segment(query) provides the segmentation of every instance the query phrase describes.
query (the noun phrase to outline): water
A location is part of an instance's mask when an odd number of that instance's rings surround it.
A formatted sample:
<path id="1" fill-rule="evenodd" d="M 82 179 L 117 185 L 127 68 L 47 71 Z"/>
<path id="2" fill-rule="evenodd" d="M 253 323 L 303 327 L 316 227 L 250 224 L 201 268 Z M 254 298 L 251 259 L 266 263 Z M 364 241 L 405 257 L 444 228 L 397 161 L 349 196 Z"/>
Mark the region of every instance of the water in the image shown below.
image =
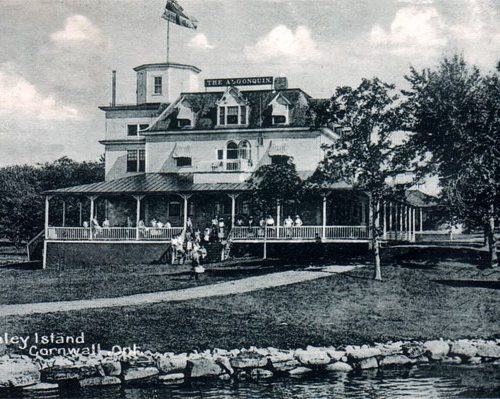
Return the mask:
<path id="1" fill-rule="evenodd" d="M 375 398 L 379 399 L 418 398 L 500 398 L 500 366 L 487 364 L 479 366 L 453 365 L 431 365 L 414 367 L 410 369 L 390 370 L 381 372 L 369 371 L 361 373 L 341 374 L 318 374 L 300 378 L 279 378 L 265 381 L 232 383 L 226 382 L 199 382 L 177 386 L 157 386 L 98 388 L 61 392 L 59 398 L 104 399 L 123 399 L 204 398 L 209 399 L 213 398 L 262 399 L 288 398 L 301 399 L 338 398 Z"/>

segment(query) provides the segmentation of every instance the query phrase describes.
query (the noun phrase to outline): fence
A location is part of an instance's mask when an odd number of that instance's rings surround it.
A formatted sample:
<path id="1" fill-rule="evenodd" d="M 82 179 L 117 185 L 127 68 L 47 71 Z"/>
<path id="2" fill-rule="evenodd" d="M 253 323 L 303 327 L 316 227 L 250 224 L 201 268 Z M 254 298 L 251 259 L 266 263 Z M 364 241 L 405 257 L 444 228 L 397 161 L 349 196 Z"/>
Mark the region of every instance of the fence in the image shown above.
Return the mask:
<path id="1" fill-rule="evenodd" d="M 291 240 L 295 239 L 308 240 L 322 239 L 333 240 L 365 240 L 369 238 L 369 232 L 366 226 L 324 226 L 300 226 L 288 227 L 281 226 L 277 227 L 269 227 L 265 228 L 259 227 L 236 227 L 232 229 L 231 234 L 233 240 Z"/>
<path id="2" fill-rule="evenodd" d="M 169 240 L 174 236 L 182 233 L 183 227 L 163 228 L 145 228 L 109 227 L 87 228 L 83 227 L 49 227 L 47 237 L 48 240 L 60 240 L 83 241 L 87 240 L 102 241 L 120 241 L 135 240 L 156 241 Z"/>

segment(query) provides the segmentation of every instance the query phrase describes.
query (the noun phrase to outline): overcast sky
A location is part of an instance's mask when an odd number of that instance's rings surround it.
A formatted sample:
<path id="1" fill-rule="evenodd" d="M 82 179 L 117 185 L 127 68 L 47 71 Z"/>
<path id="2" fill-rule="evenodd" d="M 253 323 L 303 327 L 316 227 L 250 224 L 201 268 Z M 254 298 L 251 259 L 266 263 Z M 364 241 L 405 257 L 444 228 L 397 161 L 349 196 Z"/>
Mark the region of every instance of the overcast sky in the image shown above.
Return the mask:
<path id="1" fill-rule="evenodd" d="M 202 69 L 202 78 L 253 76 L 288 76 L 290 87 L 299 87 L 315 97 L 329 97 L 338 85 L 355 85 L 364 77 L 377 76 L 402 86 L 410 65 L 420 68 L 434 65 L 441 56 L 458 51 L 485 71 L 492 70 L 500 57 L 500 0 L 178 0 L 185 10 L 200 21 L 197 32 L 176 26 L 171 28 L 171 61 L 192 64 Z M 118 70 L 118 103 L 133 103 L 135 99 L 135 74 L 131 68 L 146 63 L 165 61 L 166 54 L 166 21 L 160 19 L 166 0 L 0 0 L 0 165 L 41 162 L 67 155 L 78 160 L 93 160 L 103 153 L 103 147 L 96 142 L 104 137 L 104 114 L 96 107 L 110 103 L 111 69 Z"/>

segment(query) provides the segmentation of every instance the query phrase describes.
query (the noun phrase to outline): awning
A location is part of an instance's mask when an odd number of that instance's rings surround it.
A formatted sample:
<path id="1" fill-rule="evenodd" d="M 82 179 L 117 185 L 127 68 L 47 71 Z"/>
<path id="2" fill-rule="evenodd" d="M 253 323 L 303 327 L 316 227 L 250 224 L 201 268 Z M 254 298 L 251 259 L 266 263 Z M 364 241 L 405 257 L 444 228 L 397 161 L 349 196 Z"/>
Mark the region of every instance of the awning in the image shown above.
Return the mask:
<path id="1" fill-rule="evenodd" d="M 269 151 L 269 156 L 290 156 L 288 152 L 287 143 L 286 141 L 272 141 L 271 144 Z"/>
<path id="2" fill-rule="evenodd" d="M 173 158 L 192 158 L 191 147 L 190 145 L 181 145 L 177 144 L 174 150 L 173 154 Z"/>

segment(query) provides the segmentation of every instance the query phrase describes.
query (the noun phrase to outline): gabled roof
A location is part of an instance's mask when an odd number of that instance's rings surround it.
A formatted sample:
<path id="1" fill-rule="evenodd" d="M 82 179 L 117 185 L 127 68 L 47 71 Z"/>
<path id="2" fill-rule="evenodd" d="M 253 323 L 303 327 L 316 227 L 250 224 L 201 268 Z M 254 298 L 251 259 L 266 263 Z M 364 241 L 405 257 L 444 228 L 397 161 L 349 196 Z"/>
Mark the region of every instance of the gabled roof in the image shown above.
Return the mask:
<path id="1" fill-rule="evenodd" d="M 283 90 L 260 90 L 238 91 L 239 95 L 243 99 L 248 101 L 250 107 L 248 128 L 272 127 L 272 110 L 270 105 L 273 100 L 279 94 L 291 104 L 290 109 L 290 118 L 288 126 L 293 127 L 309 127 L 310 125 L 307 113 L 311 97 L 300 89 L 287 89 Z M 176 117 L 177 111 L 175 105 L 178 101 L 172 104 L 168 112 L 164 112 L 160 118 L 147 130 L 153 132 L 172 130 L 203 130 L 212 129 L 217 126 L 217 103 L 223 96 L 226 92 L 197 92 L 195 93 L 182 93 L 180 97 L 184 103 L 190 104 L 194 115 L 194 126 L 187 128 L 179 128 Z"/>
<path id="2" fill-rule="evenodd" d="M 423 208 L 428 208 L 437 206 L 437 198 L 421 191 L 416 189 L 414 190 L 406 190 L 406 199 L 407 203 L 413 206 Z"/>

